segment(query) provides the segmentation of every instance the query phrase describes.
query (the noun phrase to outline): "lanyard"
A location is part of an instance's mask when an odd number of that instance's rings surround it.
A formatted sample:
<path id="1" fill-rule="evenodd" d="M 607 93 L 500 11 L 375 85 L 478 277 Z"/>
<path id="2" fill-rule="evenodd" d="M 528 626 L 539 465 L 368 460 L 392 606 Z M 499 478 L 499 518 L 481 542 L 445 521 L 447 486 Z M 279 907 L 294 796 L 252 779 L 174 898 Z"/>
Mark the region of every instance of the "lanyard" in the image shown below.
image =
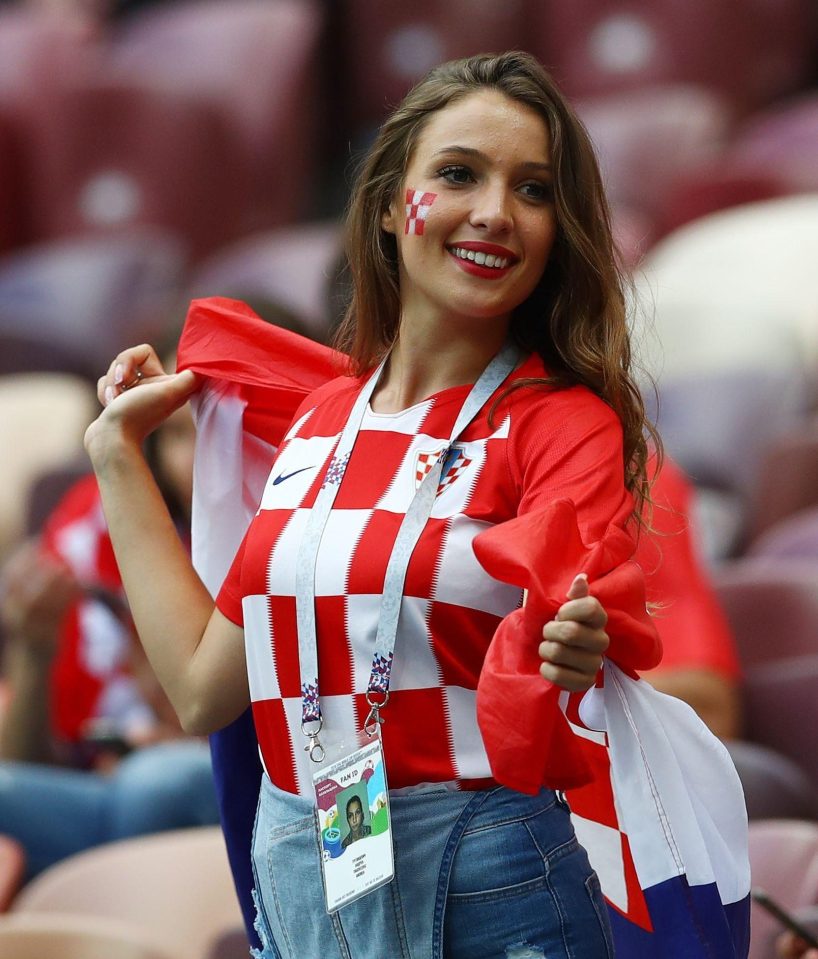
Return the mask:
<path id="1" fill-rule="evenodd" d="M 517 365 L 521 354 L 516 345 L 507 343 L 488 365 L 472 388 L 459 412 L 450 437 L 433 466 L 418 488 L 402 521 L 387 565 L 367 698 L 371 711 L 363 727 L 371 735 L 382 721 L 378 712 L 388 701 L 390 677 L 405 579 L 411 555 L 432 512 L 439 487 L 453 461 L 452 446 L 490 397 Z M 322 723 L 318 684 L 318 665 L 315 602 L 315 570 L 321 539 L 369 402 L 385 365 L 385 359 L 360 391 L 337 444 L 307 522 L 296 560 L 296 610 L 302 701 L 302 732 L 310 739 L 306 747 L 314 761 L 321 762 L 325 753 L 317 739 Z"/>

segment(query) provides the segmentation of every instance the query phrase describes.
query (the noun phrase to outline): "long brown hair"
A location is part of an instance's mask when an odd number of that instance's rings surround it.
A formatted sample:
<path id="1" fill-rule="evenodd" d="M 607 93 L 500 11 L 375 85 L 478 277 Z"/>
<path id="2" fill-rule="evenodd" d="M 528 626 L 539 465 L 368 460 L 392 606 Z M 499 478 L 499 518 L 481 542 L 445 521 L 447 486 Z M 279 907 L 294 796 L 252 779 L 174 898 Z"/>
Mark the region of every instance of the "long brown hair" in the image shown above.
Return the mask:
<path id="1" fill-rule="evenodd" d="M 548 380 L 517 382 L 515 387 L 535 384 L 586 385 L 615 411 L 623 426 L 626 486 L 635 494 L 637 518 L 649 496 L 647 435 L 661 457 L 661 441 L 646 416 L 642 399 L 631 373 L 631 351 L 626 315 L 624 283 L 612 237 L 609 211 L 593 146 L 584 127 L 542 66 L 528 53 L 515 51 L 495 55 L 484 54 L 442 64 L 417 84 L 383 124 L 358 173 L 347 216 L 347 255 L 352 283 L 351 301 L 336 335 L 336 346 L 351 357 L 352 371 L 358 374 L 374 365 L 396 340 L 401 312 L 397 250 L 394 236 L 381 228 L 382 215 L 403 189 L 405 172 L 428 116 L 469 94 L 489 87 L 535 110 L 543 119 L 550 134 L 557 233 L 547 267 L 536 290 L 514 312 L 510 331 L 524 349 L 539 352 L 551 375 Z"/>

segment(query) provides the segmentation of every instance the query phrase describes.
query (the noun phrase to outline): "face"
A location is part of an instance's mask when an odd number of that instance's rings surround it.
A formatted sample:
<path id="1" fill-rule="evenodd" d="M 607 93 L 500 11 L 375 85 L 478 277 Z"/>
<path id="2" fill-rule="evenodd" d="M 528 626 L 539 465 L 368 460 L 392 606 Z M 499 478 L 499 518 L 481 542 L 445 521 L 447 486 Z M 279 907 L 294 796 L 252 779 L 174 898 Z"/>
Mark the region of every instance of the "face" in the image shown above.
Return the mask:
<path id="1" fill-rule="evenodd" d="M 471 94 L 429 116 L 410 161 L 402 189 L 383 218 L 382 227 L 397 238 L 403 324 L 421 317 L 435 321 L 452 319 L 485 320 L 507 324 L 512 311 L 532 293 L 544 272 L 556 233 L 548 130 L 542 118 L 532 109 L 494 90 L 483 90 Z"/>
<path id="2" fill-rule="evenodd" d="M 363 821 L 363 812 L 360 802 L 351 802 L 347 811 L 347 817 L 350 830 L 357 832 L 361 828 Z"/>

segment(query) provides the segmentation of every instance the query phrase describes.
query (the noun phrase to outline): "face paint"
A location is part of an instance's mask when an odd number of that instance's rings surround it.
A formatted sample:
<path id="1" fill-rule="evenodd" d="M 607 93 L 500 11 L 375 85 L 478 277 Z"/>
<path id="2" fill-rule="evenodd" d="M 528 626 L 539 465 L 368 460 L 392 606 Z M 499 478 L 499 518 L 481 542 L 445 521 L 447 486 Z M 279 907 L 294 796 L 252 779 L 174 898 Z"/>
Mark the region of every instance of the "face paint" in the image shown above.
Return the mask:
<path id="1" fill-rule="evenodd" d="M 406 209 L 405 234 L 410 235 L 423 235 L 425 222 L 430 206 L 436 198 L 436 193 L 407 189 L 406 194 Z"/>

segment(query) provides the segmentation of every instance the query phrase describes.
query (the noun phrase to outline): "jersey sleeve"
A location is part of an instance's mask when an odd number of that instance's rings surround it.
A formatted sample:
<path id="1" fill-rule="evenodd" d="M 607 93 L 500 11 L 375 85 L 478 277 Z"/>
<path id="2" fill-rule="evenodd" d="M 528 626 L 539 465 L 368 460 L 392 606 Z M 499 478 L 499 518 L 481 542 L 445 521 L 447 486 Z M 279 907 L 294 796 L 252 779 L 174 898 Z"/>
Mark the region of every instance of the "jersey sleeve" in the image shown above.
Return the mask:
<path id="1" fill-rule="evenodd" d="M 525 389 L 518 391 L 529 395 L 517 398 L 511 413 L 512 423 L 508 449 L 510 471 L 519 489 L 518 516 L 544 509 L 555 500 L 570 499 L 576 508 L 578 525 L 584 541 L 589 544 L 600 540 L 610 522 L 625 527 L 633 512 L 633 499 L 624 484 L 623 444 L 621 427 L 617 416 L 606 404 L 582 386 L 568 389 L 535 392 Z"/>
<path id="2" fill-rule="evenodd" d="M 247 539 L 249 533 L 248 529 L 241 542 L 216 598 L 216 606 L 225 617 L 235 624 L 243 628 L 243 616 L 241 578 Z"/>

